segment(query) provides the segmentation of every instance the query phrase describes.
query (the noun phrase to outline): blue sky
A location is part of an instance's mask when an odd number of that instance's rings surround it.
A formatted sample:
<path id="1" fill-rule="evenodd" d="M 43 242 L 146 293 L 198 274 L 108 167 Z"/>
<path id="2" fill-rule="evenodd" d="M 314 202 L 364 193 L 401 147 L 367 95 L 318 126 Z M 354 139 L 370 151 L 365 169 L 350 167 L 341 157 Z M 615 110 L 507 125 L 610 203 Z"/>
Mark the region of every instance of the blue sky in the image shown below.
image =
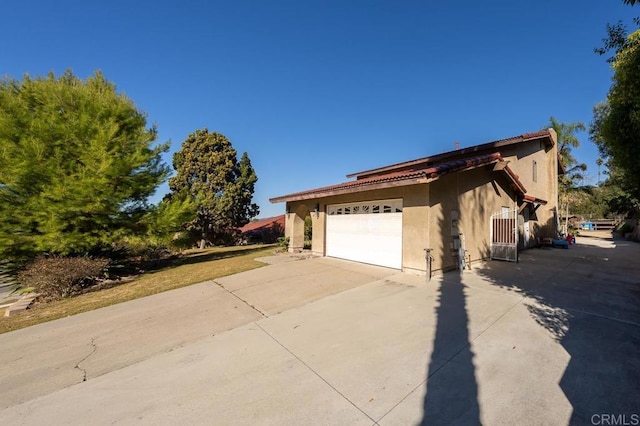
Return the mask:
<path id="1" fill-rule="evenodd" d="M 341 182 L 349 173 L 454 149 L 456 140 L 464 147 L 541 129 L 552 115 L 564 122 L 591 121 L 593 105 L 605 98 L 613 75 L 606 61 L 592 52 L 605 35 L 605 24 L 621 19 L 629 23 L 640 9 L 623 5 L 621 0 L 448 2 L 406 1 L 190 1 L 37 1 L 4 3 L 0 21 L 0 74 L 12 76 L 58 74 L 69 68 L 83 79 L 99 69 L 138 105 L 159 128 L 159 142 L 172 141 L 167 163 L 189 133 L 206 126 L 227 136 L 239 152 L 247 151 L 259 177 L 255 197 L 263 217 L 284 213 L 284 204 L 269 204 L 269 197 Z M 595 184 L 597 150 L 584 133 L 579 135 L 583 145 L 574 154 L 587 165 Z M 155 200 L 168 190 L 164 184 Z"/>

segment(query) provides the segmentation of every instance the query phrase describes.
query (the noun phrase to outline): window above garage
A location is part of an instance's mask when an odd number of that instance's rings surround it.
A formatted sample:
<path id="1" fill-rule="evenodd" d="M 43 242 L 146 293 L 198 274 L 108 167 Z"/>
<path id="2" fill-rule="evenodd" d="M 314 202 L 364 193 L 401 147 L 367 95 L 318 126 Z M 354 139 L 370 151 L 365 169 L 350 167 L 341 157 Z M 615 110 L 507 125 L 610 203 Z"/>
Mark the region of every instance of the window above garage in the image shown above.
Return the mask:
<path id="1" fill-rule="evenodd" d="M 330 215 L 345 215 L 368 214 L 402 213 L 402 199 L 395 199 L 393 200 L 382 200 L 363 202 L 328 205 L 327 212 Z"/>

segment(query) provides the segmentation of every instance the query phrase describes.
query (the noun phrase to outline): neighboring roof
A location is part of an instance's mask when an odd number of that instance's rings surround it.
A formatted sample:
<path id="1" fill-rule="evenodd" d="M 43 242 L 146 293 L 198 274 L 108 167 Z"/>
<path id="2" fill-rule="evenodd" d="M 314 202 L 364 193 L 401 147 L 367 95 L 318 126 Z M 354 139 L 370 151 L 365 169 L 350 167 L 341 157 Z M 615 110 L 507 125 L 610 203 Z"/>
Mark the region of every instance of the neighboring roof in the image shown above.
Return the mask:
<path id="1" fill-rule="evenodd" d="M 555 143 L 555 139 L 551 129 L 530 133 L 525 133 L 521 135 L 499 140 L 461 149 L 451 151 L 431 156 L 368 170 L 350 174 L 346 177 L 360 179 L 380 174 L 384 174 L 403 169 L 422 166 L 444 161 L 457 157 L 466 157 L 470 155 L 478 155 L 484 151 L 494 151 L 499 148 L 534 140 L 543 140 L 548 147 L 552 147 Z"/>
<path id="2" fill-rule="evenodd" d="M 238 230 L 243 234 L 254 231 L 259 231 L 273 228 L 274 227 L 279 226 L 284 230 L 285 222 L 285 215 L 281 215 L 279 216 L 271 217 L 254 221 L 247 224 Z"/>
<path id="3" fill-rule="evenodd" d="M 281 196 L 269 199 L 273 203 L 288 201 L 293 201 L 316 198 L 362 191 L 429 182 L 451 172 L 463 171 L 503 161 L 498 151 L 490 154 L 448 161 L 435 165 L 383 174 L 346 182 L 339 184 Z"/>

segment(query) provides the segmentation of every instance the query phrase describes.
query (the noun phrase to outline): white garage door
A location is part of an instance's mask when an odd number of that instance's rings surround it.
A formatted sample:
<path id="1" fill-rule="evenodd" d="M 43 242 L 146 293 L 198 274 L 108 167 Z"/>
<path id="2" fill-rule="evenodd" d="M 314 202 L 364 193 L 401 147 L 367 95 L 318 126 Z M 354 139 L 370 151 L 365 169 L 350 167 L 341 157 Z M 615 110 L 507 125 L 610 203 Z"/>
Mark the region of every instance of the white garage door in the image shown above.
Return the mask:
<path id="1" fill-rule="evenodd" d="M 327 256 L 334 257 L 393 268 L 401 269 L 402 265 L 402 200 L 382 200 L 368 202 L 330 205 L 327 208 L 326 241 L 326 250 Z"/>

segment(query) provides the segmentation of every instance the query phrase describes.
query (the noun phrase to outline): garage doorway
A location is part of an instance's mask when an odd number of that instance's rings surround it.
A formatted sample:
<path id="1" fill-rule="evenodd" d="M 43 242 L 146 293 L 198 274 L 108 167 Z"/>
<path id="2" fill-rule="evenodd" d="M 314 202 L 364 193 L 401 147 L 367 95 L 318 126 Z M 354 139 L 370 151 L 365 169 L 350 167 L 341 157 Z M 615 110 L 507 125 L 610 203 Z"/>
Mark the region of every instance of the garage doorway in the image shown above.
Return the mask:
<path id="1" fill-rule="evenodd" d="M 328 256 L 398 269 L 402 269 L 402 199 L 397 199 L 353 203 L 337 204 L 327 206 L 326 240 L 326 255 Z"/>

